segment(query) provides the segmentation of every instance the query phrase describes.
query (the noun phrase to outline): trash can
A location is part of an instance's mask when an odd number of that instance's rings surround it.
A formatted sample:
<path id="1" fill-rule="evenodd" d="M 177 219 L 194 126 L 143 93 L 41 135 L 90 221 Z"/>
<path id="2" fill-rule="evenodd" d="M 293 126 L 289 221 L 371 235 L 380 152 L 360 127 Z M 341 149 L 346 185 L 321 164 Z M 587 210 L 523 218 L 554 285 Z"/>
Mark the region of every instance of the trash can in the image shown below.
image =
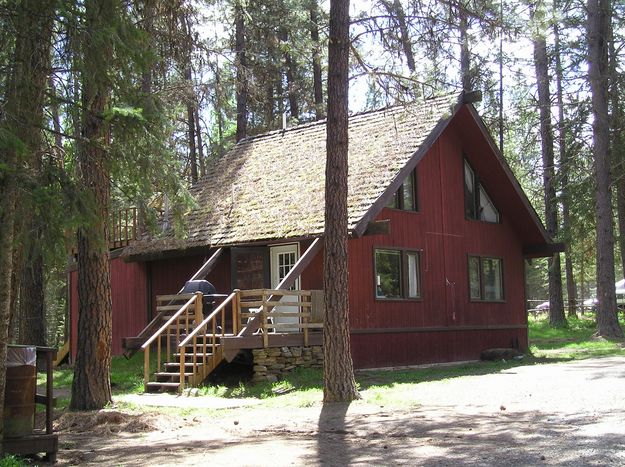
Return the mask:
<path id="1" fill-rule="evenodd" d="M 9 345 L 7 349 L 5 397 L 4 404 L 4 438 L 15 438 L 32 434 L 34 428 L 36 381 L 36 346 L 19 346 Z"/>

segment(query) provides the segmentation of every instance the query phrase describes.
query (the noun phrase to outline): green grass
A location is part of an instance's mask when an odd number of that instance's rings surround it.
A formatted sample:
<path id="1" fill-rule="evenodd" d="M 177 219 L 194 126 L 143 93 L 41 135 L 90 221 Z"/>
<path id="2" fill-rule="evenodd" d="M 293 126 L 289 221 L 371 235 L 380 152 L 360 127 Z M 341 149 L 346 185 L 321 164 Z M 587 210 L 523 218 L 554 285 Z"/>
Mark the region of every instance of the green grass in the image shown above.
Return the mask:
<path id="1" fill-rule="evenodd" d="M 20 458 L 13 455 L 6 455 L 8 456 L 1 457 L 0 460 L 0 467 L 23 467 L 28 465 L 25 461 Z"/>
<path id="2" fill-rule="evenodd" d="M 356 381 L 364 402 L 389 407 L 409 407 L 417 403 L 414 396 L 417 384 L 432 381 L 444 381 L 459 377 L 497 373 L 515 366 L 563 361 L 610 355 L 625 355 L 624 342 L 593 338 L 595 327 L 594 316 L 589 315 L 574 319 L 569 318 L 567 327 L 551 328 L 547 319 L 529 319 L 530 352 L 522 360 L 491 362 L 476 362 L 454 365 L 386 371 L 382 370 L 359 371 L 356 375 Z M 198 397 L 208 396 L 232 399 L 255 399 L 262 402 L 262 407 L 303 407 L 320 404 L 323 393 L 323 377 L 321 369 L 307 369 L 299 368 L 278 382 L 244 383 L 231 387 L 216 385 L 201 387 L 197 392 Z M 113 357 L 111 382 L 114 395 L 143 392 L 143 354 L 139 353 L 129 360 L 122 357 Z M 71 368 L 54 371 L 54 386 L 70 388 L 73 374 Z M 159 409 L 184 416 L 192 413 L 194 409 Z M 61 398 L 56 407 L 65 407 L 70 400 Z M 133 407 L 128 404 L 129 409 L 146 410 L 146 407 Z M 156 367 L 154 354 L 151 369 Z M 211 415 L 220 411 L 210 409 Z"/>
<path id="3" fill-rule="evenodd" d="M 596 328 L 594 315 L 586 315 L 578 318 L 568 318 L 566 327 L 553 328 L 549 326 L 548 318 L 535 319 L 529 318 L 529 337 L 531 354 L 535 357 L 545 359 L 580 359 L 612 355 L 625 355 L 624 341 L 595 338 Z M 625 327 L 622 316 L 619 317 L 621 326 Z"/>

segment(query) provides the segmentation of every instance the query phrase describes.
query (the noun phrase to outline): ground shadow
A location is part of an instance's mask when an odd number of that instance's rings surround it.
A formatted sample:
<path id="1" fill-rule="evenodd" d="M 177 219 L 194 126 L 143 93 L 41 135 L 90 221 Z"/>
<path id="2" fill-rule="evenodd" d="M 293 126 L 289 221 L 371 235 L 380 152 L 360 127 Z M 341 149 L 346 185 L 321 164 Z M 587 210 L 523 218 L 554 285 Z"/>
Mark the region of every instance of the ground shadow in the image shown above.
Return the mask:
<path id="1" fill-rule="evenodd" d="M 324 402 L 321 409 L 319 416 L 317 431 L 317 460 L 320 465 L 350 465 L 351 461 L 351 450 L 349 444 L 346 439 L 350 432 L 348 424 L 346 420 L 350 402 Z"/>

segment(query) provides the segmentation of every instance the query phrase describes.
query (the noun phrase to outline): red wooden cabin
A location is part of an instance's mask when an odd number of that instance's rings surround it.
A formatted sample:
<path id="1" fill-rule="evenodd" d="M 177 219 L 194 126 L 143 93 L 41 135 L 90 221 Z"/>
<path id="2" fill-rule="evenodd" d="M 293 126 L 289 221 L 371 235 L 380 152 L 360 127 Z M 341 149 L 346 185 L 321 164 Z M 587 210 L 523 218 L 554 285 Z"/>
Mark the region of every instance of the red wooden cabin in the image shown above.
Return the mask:
<path id="1" fill-rule="evenodd" d="M 527 348 L 524 265 L 526 258 L 552 255 L 561 245 L 553 244 L 471 103 L 462 96 L 445 96 L 409 105 L 355 115 L 350 118 L 349 221 L 349 295 L 352 350 L 355 368 L 380 367 L 478 359 L 483 349 L 498 347 Z M 122 353 L 121 338 L 138 334 L 154 315 L 156 295 L 176 293 L 218 247 L 222 253 L 206 278 L 225 294 L 236 288 L 275 288 L 295 264 L 302 273 L 292 285 L 303 290 L 322 289 L 323 249 L 308 250 L 315 239 L 323 237 L 323 217 L 325 154 L 325 124 L 324 120 L 243 140 L 213 166 L 208 174 L 192 189 L 199 205 L 188 216 L 188 234 L 184 239 L 166 238 L 135 242 L 112 261 L 114 325 L 113 352 Z M 72 275 L 72 337 L 75 341 L 76 318 L 75 279 Z"/>

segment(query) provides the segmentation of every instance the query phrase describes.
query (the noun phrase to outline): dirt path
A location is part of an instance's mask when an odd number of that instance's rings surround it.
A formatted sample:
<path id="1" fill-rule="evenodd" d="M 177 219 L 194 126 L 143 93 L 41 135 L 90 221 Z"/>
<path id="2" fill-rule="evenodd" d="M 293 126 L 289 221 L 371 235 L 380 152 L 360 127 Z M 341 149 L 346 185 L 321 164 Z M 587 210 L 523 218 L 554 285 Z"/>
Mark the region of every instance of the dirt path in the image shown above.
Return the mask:
<path id="1" fill-rule="evenodd" d="M 208 464 L 221 466 L 356 465 L 625 465 L 625 356 L 565 363 L 513 368 L 498 374 L 466 377 L 420 384 L 405 397 L 419 404 L 413 409 L 393 410 L 361 402 L 301 408 L 267 409 L 260 406 L 223 409 L 217 416 L 191 410 L 183 419 L 165 415 L 124 416 L 114 411 L 90 415 L 82 418 L 103 417 L 93 431 L 82 433 L 77 418 L 74 426 L 61 426 L 59 465 L 197 465 Z M 211 405 L 202 398 L 187 398 L 188 405 Z M 184 398 L 170 398 L 180 404 Z"/>

